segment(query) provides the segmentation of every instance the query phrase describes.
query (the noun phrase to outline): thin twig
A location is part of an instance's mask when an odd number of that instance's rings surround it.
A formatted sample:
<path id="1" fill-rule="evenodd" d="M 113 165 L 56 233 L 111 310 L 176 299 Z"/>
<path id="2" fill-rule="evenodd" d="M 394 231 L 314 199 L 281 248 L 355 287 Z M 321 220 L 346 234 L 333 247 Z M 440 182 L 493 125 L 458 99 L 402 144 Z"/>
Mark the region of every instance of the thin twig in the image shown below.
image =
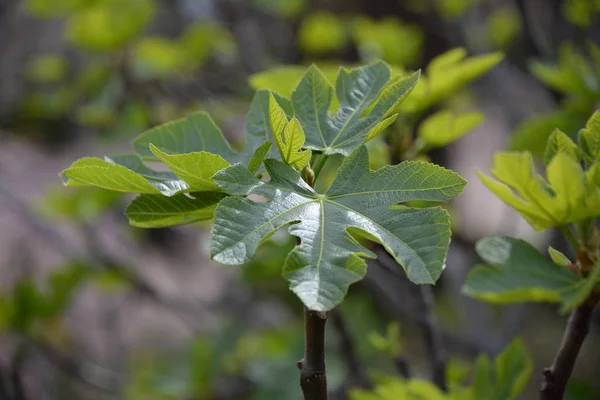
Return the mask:
<path id="1" fill-rule="evenodd" d="M 71 356 L 63 353 L 41 342 L 31 342 L 43 357 L 64 375 L 102 392 L 113 394 L 117 393 L 116 387 L 113 386 L 113 382 L 118 381 L 120 386 L 124 383 L 125 376 L 97 365 L 88 361 L 78 360 Z"/>
<path id="2" fill-rule="evenodd" d="M 11 400 L 12 398 L 10 395 L 10 393 L 6 379 L 8 375 L 8 371 L 5 370 L 4 366 L 0 365 L 0 399 L 4 399 Z"/>
<path id="3" fill-rule="evenodd" d="M 22 378 L 23 376 L 23 368 L 27 357 L 28 349 L 27 344 L 21 342 L 18 346 L 13 357 L 11 364 L 10 372 L 10 376 L 12 383 L 14 398 L 16 400 L 27 400 L 26 390 L 25 389 Z"/>
<path id="4" fill-rule="evenodd" d="M 305 309 L 304 315 L 305 327 L 305 349 L 304 358 L 296 363 L 301 372 L 300 383 L 304 396 L 304 400 L 327 400 L 328 396 L 327 391 L 327 387 L 325 357 L 325 329 L 327 317 L 327 313 Z"/>
<path id="5" fill-rule="evenodd" d="M 400 355 L 393 358 L 393 362 L 396 369 L 400 374 L 403 378 L 407 379 L 411 378 L 412 374 L 410 369 L 410 365 L 408 361 L 404 356 Z"/>
<path id="6" fill-rule="evenodd" d="M 419 323 L 422 333 L 422 337 L 426 352 L 427 357 L 431 366 L 433 382 L 443 391 L 447 391 L 447 386 L 445 374 L 446 371 L 447 357 L 446 351 L 443 345 L 441 334 L 437 325 L 437 322 L 432 309 L 434 305 L 434 296 L 430 285 L 412 285 L 414 294 L 419 312 L 423 317 Z"/>
<path id="7" fill-rule="evenodd" d="M 593 299 L 586 302 L 577 308 L 570 317 L 559 350 L 551 367 L 544 370 L 542 383 L 540 391 L 540 400 L 559 400 L 563 398 L 566 387 L 574 367 L 578 354 L 590 328 L 590 323 L 592 315 L 597 299 Z"/>
<path id="8" fill-rule="evenodd" d="M 411 282 L 408 282 L 415 301 L 415 313 L 418 317 L 416 320 L 420 327 L 422 332 L 422 337 L 426 352 L 426 355 L 430 363 L 432 372 L 432 381 L 442 390 L 447 392 L 447 387 L 445 375 L 447 359 L 446 351 L 443 343 L 442 336 L 432 309 L 434 305 L 434 296 L 430 285 L 416 285 Z M 395 271 L 400 271 L 401 267 L 386 254 L 382 251 L 379 251 L 377 260 L 385 269 L 396 275 Z M 386 265 L 393 262 L 395 265 L 391 266 Z"/>
<path id="9" fill-rule="evenodd" d="M 333 325 L 340 337 L 340 349 L 341 355 L 345 362 L 348 373 L 347 380 L 353 386 L 367 388 L 372 386 L 360 360 L 359 360 L 351 333 L 346 324 L 343 316 L 339 310 L 335 310 L 330 313 L 331 320 Z"/>

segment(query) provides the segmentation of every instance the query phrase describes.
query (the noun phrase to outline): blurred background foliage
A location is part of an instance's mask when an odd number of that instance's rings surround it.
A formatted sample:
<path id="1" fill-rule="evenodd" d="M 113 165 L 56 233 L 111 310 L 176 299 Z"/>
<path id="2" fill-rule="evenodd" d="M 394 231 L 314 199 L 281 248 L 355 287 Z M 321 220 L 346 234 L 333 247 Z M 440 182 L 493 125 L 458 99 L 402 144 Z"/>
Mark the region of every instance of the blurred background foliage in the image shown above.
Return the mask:
<path id="1" fill-rule="evenodd" d="M 0 5 L 0 204 L 1 241 L 0 277 L 0 398 L 52 399 L 119 399 L 142 400 L 191 399 L 299 399 L 297 362 L 303 348 L 302 310 L 281 277 L 281 264 L 295 241 L 282 230 L 262 245 L 253 261 L 239 270 L 217 267 L 208 258 L 207 225 L 144 231 L 128 227 L 122 213 L 126 199 L 111 192 L 87 188 L 62 189 L 56 174 L 81 154 L 120 151 L 135 134 L 198 109 L 206 110 L 239 147 L 243 121 L 253 90 L 270 89 L 288 97 L 307 65 L 316 63 L 333 85 L 340 65 L 351 66 L 382 59 L 391 64 L 395 76 L 421 69 L 419 84 L 399 109 L 400 115 L 382 136 L 369 143 L 372 169 L 405 159 L 429 160 L 455 168 L 466 176 L 476 168 L 487 169 L 493 151 L 503 147 L 531 151 L 541 157 L 549 134 L 557 127 L 574 137 L 600 103 L 600 2 L 596 0 L 388 0 L 200 0 L 5 0 Z M 511 213 L 474 188 L 451 208 L 456 233 L 433 308 L 449 358 L 446 371 L 449 393 L 442 393 L 429 382 L 428 357 L 420 339 L 425 309 L 414 300 L 414 289 L 398 271 L 389 271 L 384 262 L 371 262 L 366 280 L 355 285 L 328 325 L 328 377 L 333 399 L 487 399 L 530 398 L 537 388 L 537 378 L 557 346 L 564 321 L 544 305 L 499 308 L 465 299 L 458 292 L 467 271 L 477 262 L 472 242 L 485 233 L 524 236 L 542 245 L 555 240 L 552 236 L 532 236 Z M 568 393 L 570 400 L 599 398 L 593 373 L 599 368 L 598 317 Z M 329 178 L 341 160 L 332 160 L 322 175 Z"/>

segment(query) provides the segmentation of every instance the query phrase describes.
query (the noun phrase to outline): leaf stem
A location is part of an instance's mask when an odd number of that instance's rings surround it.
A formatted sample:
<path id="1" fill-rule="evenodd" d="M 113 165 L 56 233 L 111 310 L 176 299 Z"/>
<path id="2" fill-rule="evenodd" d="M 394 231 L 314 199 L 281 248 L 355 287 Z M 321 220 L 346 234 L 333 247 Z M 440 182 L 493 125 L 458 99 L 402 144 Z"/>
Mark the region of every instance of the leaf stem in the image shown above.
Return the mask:
<path id="1" fill-rule="evenodd" d="M 570 317 L 559 350 L 551 367 L 544 370 L 542 383 L 540 391 L 540 400 L 558 400 L 563 399 L 564 393 L 579 352 L 584 341 L 589 331 L 592 314 L 596 301 L 589 299 L 576 309 Z"/>
<path id="2" fill-rule="evenodd" d="M 315 178 L 315 182 L 329 157 L 328 155 L 322 154 L 319 158 L 314 168 L 313 169 Z"/>
<path id="3" fill-rule="evenodd" d="M 564 237 L 566 238 L 569 243 L 572 247 L 573 251 L 575 251 L 579 248 L 579 244 L 578 241 L 573 234 L 570 229 L 568 225 L 566 225 L 559 228 Z"/>
<path id="4" fill-rule="evenodd" d="M 305 400 L 327 400 L 328 396 L 327 391 L 327 385 L 325 359 L 325 329 L 327 317 L 327 313 L 318 312 L 305 308 L 304 314 L 305 330 L 305 349 L 304 358 L 296 363 L 300 371 L 300 383 Z"/>

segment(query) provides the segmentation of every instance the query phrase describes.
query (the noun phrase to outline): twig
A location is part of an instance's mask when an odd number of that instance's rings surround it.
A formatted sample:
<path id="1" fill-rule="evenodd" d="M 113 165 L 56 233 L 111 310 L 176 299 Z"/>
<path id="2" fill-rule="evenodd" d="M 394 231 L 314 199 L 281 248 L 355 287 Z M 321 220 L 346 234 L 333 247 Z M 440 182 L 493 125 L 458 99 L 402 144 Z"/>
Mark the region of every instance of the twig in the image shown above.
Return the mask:
<path id="1" fill-rule="evenodd" d="M 12 382 L 14 398 L 16 400 L 27 400 L 26 390 L 25 389 L 22 378 L 23 372 L 23 367 L 27 357 L 28 349 L 27 344 L 21 342 L 18 346 L 13 357 L 11 364 L 10 373 L 10 377 Z"/>
<path id="2" fill-rule="evenodd" d="M 120 381 L 119 385 L 123 384 L 124 380 L 124 376 L 87 361 L 78 360 L 66 354 L 64 354 L 41 342 L 31 343 L 38 349 L 43 357 L 63 374 L 99 391 L 113 394 L 117 392 L 116 388 L 112 386 L 112 382 L 116 381 Z"/>
<path id="3" fill-rule="evenodd" d="M 3 399 L 11 400 L 12 398 L 10 395 L 9 389 L 6 380 L 8 373 L 2 365 L 0 365 L 0 398 Z"/>
<path id="4" fill-rule="evenodd" d="M 412 285 L 419 313 L 424 317 L 419 322 L 422 331 L 422 335 L 427 357 L 431 366 L 433 382 L 443 391 L 447 391 L 447 385 L 445 376 L 447 360 L 447 356 L 436 320 L 432 310 L 434 303 L 434 297 L 430 285 Z"/>
<path id="5" fill-rule="evenodd" d="M 305 309 L 304 315 L 305 327 L 305 349 L 304 358 L 296 363 L 301 372 L 300 383 L 304 396 L 304 400 L 327 400 L 328 396 L 327 391 L 327 387 L 325 357 L 325 330 L 327 313 L 325 313 Z"/>
<path id="6" fill-rule="evenodd" d="M 591 318 L 597 299 L 584 303 L 575 310 L 570 317 L 559 350 L 551 367 L 544 370 L 542 383 L 540 391 L 540 400 L 558 400 L 562 399 L 579 352 L 584 341 L 589 331 Z"/>
<path id="7" fill-rule="evenodd" d="M 357 386 L 367 388 L 372 386 L 364 369 L 357 355 L 351 333 L 346 325 L 344 318 L 340 311 L 335 310 L 330 313 L 330 315 L 333 325 L 340 337 L 340 350 L 342 358 L 345 360 L 346 366 L 348 373 L 347 381 L 353 385 L 351 386 Z"/>
<path id="8" fill-rule="evenodd" d="M 445 375 L 447 359 L 447 355 L 443 343 L 442 336 L 432 309 L 434 305 L 434 296 L 430 285 L 416 285 L 409 281 L 410 288 L 415 301 L 416 314 L 420 317 L 416 321 L 420 326 L 427 357 L 430 363 L 432 372 L 432 381 L 442 390 L 447 392 L 447 385 Z M 388 259 L 391 264 L 391 259 L 387 256 L 378 251 L 378 259 L 383 266 L 388 270 L 395 270 L 384 265 Z M 401 269 L 398 265 L 396 269 Z"/>
<path id="9" fill-rule="evenodd" d="M 403 378 L 407 379 L 411 378 L 412 374 L 410 368 L 409 362 L 408 361 L 404 356 L 400 355 L 395 357 L 394 356 L 393 362 L 397 370 Z"/>

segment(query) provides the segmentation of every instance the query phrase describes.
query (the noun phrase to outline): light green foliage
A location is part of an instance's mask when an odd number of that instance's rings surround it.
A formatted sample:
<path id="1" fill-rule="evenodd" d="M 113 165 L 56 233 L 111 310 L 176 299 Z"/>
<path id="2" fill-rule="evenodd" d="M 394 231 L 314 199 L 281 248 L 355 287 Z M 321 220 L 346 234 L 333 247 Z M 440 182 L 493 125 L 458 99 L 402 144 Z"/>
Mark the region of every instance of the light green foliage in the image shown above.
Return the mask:
<path id="1" fill-rule="evenodd" d="M 590 168 L 594 165 L 598 165 L 600 162 L 600 111 L 596 111 L 588 121 L 586 125 L 585 129 L 581 130 L 579 135 L 578 142 L 586 168 Z"/>
<path id="2" fill-rule="evenodd" d="M 558 152 L 549 163 L 546 170 L 547 182 L 540 176 L 535 173 L 532 156 L 528 153 L 501 152 L 495 155 L 492 174 L 497 180 L 491 178 L 481 173 L 478 174 L 483 183 L 502 200 L 515 209 L 537 230 L 544 230 L 553 227 L 561 227 L 573 222 L 581 221 L 600 214 L 600 186 L 596 184 L 590 184 L 594 175 L 593 171 L 584 171 L 578 162 L 573 159 L 568 153 Z"/>
<path id="3" fill-rule="evenodd" d="M 522 341 L 517 338 L 500 354 L 496 358 L 493 364 L 486 355 L 481 355 L 475 364 L 473 380 L 469 386 L 461 385 L 452 385 L 448 393 L 443 393 L 433 383 L 417 379 L 406 380 L 394 377 L 389 377 L 380 383 L 371 391 L 356 389 L 351 391 L 350 396 L 351 400 L 396 400 L 400 399 L 423 400 L 513 400 L 523 391 L 531 375 L 533 368 L 531 360 Z"/>
<path id="4" fill-rule="evenodd" d="M 306 70 L 304 66 L 283 66 L 263 72 L 252 75 L 249 80 L 250 86 L 255 90 L 269 90 L 277 93 L 282 96 L 290 97 Z M 318 64 L 319 69 L 331 86 L 334 84 L 339 70 L 339 65 Z"/>
<path id="5" fill-rule="evenodd" d="M 310 162 L 311 154 L 311 150 L 301 150 L 305 143 L 305 135 L 299 121 L 294 117 L 290 120 L 288 120 L 286 113 L 279 105 L 275 97 L 271 93 L 269 103 L 269 110 L 271 129 L 274 135 L 274 138 L 281 155 L 282 161 L 298 170 L 302 170 Z"/>
<path id="6" fill-rule="evenodd" d="M 531 71 L 537 78 L 550 87 L 562 93 L 574 96 L 585 97 L 589 96 L 596 97 L 600 94 L 600 88 L 598 84 L 599 77 L 595 60 L 588 61 L 584 55 L 577 51 L 572 44 L 567 42 L 562 44 L 559 50 L 558 59 L 556 65 L 535 61 L 531 63 L 530 67 Z M 592 50 L 597 47 L 593 43 L 589 43 Z"/>
<path id="7" fill-rule="evenodd" d="M 189 74 L 200 67 L 214 54 L 219 54 L 229 57 L 234 56 L 237 52 L 237 46 L 230 32 L 214 23 L 208 22 L 198 22 L 187 27 L 179 39 L 174 39 L 148 36 L 141 39 L 134 45 L 132 61 L 135 73 L 141 78 L 166 78 L 176 76 L 180 74 Z"/>
<path id="8" fill-rule="evenodd" d="M 52 1 L 42 0 L 24 0 L 23 3 L 24 10 L 38 17 L 53 17 L 67 14 L 85 7 L 98 1 L 99 0 L 56 0 Z"/>
<path id="9" fill-rule="evenodd" d="M 435 0 L 435 6 L 439 13 L 444 17 L 448 19 L 456 19 L 464 14 L 475 4 L 476 0 Z"/>
<path id="10" fill-rule="evenodd" d="M 67 73 L 68 69 L 67 60 L 60 55 L 54 54 L 38 56 L 28 61 L 26 68 L 26 74 L 28 79 L 35 82 L 48 83 L 54 83 L 63 79 Z"/>
<path id="11" fill-rule="evenodd" d="M 391 357 L 395 357 L 399 356 L 402 350 L 400 329 L 400 325 L 396 322 L 390 322 L 387 326 L 385 335 L 373 332 L 368 336 L 368 340 L 375 349 L 386 354 Z"/>
<path id="12" fill-rule="evenodd" d="M 509 47 L 519 34 L 521 30 L 521 21 L 519 13 L 514 8 L 502 8 L 492 13 L 487 22 L 487 31 L 488 39 L 493 46 L 498 49 L 503 49 Z"/>
<path id="13" fill-rule="evenodd" d="M 486 73 L 498 64 L 504 58 L 502 53 L 492 53 L 466 58 L 466 51 L 461 48 L 456 48 L 434 58 L 430 63 L 409 98 L 400 106 L 400 110 L 410 113 L 418 113 L 426 110 Z"/>
<path id="14" fill-rule="evenodd" d="M 298 34 L 299 44 L 302 50 L 310 54 L 321 55 L 341 50 L 347 44 L 347 34 L 342 22 L 336 15 L 328 12 L 317 12 L 307 16 L 302 22 Z"/>
<path id="15" fill-rule="evenodd" d="M 53 187 L 47 192 L 39 206 L 40 212 L 46 217 L 59 219 L 63 218 L 75 221 L 90 221 L 98 217 L 104 212 L 118 203 L 121 199 L 118 193 L 112 191 L 89 187 L 80 187 L 67 191 L 61 188 Z"/>
<path id="16" fill-rule="evenodd" d="M 405 77 L 396 77 L 390 80 L 391 70 L 389 66 L 381 61 L 373 64 L 351 70 L 341 69 L 337 77 L 335 94 L 341 106 L 332 119 L 328 113 L 334 91 L 327 80 L 315 65 L 311 66 L 301 79 L 291 96 L 295 115 L 302 125 L 306 136 L 306 148 L 322 151 L 326 154 L 341 154 L 348 155 L 352 150 L 361 145 L 374 129 L 380 131 L 380 123 L 385 119 L 391 117 L 398 106 L 413 89 L 419 77 L 418 73 Z"/>
<path id="17" fill-rule="evenodd" d="M 72 263 L 54 271 L 48 276 L 47 288 L 41 289 L 35 284 L 33 280 L 27 279 L 18 282 L 10 292 L 3 293 L 0 297 L 0 328 L 11 330 L 28 335 L 34 334 L 34 330 L 39 324 L 49 323 L 61 315 L 79 284 L 86 277 L 88 269 L 84 265 L 77 263 Z"/>
<path id="18" fill-rule="evenodd" d="M 600 97 L 600 49 L 591 41 L 588 45 L 589 58 L 585 56 L 570 43 L 563 43 L 559 50 L 558 58 L 555 64 L 539 61 L 535 61 L 530 64 L 530 70 L 537 78 L 551 88 L 567 96 L 561 103 L 561 109 L 547 114 L 533 117 L 525 121 L 517 127 L 513 135 L 511 148 L 515 150 L 524 150 L 532 152 L 535 156 L 542 156 L 547 139 L 556 127 L 573 139 L 576 139 L 576 133 L 585 123 L 587 117 L 596 110 Z"/>
<path id="19" fill-rule="evenodd" d="M 468 275 L 463 291 L 467 295 L 489 302 L 505 304 L 521 302 L 562 302 L 562 311 L 568 311 L 581 303 L 589 292 L 588 285 L 594 286 L 597 282 L 597 278 L 584 279 L 567 269 L 548 260 L 529 244 L 521 240 L 501 237 L 484 238 L 477 243 L 477 251 L 481 258 L 491 265 L 475 267 Z"/>
<path id="20" fill-rule="evenodd" d="M 497 400 L 513 400 L 523 391 L 529 380 L 533 371 L 533 365 L 524 344 L 520 339 L 516 339 L 501 353 L 496 357 L 492 366 L 486 355 L 481 355 L 475 365 L 475 376 L 472 391 L 472 400 L 482 399 Z"/>
<path id="21" fill-rule="evenodd" d="M 423 149 L 445 146 L 459 139 L 468 133 L 482 122 L 484 118 L 483 114 L 476 112 L 457 114 L 447 110 L 442 110 L 426 118 L 421 124 L 417 132 L 417 136 L 418 142 L 416 146 Z"/>
<path id="22" fill-rule="evenodd" d="M 597 19 L 600 8 L 600 3 L 596 0 L 566 0 L 563 4 L 563 13 L 567 20 L 572 24 L 582 28 L 586 28 L 590 26 L 595 19 Z"/>
<path id="23" fill-rule="evenodd" d="M 120 0 L 104 0 L 95 3 L 71 15 L 67 21 L 66 35 L 68 40 L 74 45 L 83 49 L 98 52 L 110 51 L 122 46 L 141 33 L 154 16 L 156 4 L 154 0 L 140 0 L 124 2 Z"/>
<path id="24" fill-rule="evenodd" d="M 185 63 L 185 58 L 182 53 L 182 50 L 176 41 L 170 39 L 159 37 L 145 37 L 136 44 L 133 53 L 134 64 L 137 74 L 142 77 L 165 77 L 180 71 Z"/>
<path id="25" fill-rule="evenodd" d="M 579 162 L 580 157 L 579 150 L 576 144 L 564 133 L 557 129 L 552 134 L 549 139 L 544 156 L 544 162 L 547 166 L 557 153 L 561 152 L 565 154 L 575 161 L 575 162 Z"/>
<path id="26" fill-rule="evenodd" d="M 377 21 L 372 20 L 365 16 L 355 17 L 352 23 L 352 33 L 353 39 L 361 55 L 362 59 L 369 61 L 376 59 L 381 59 L 392 64 L 407 66 L 417 65 L 421 59 L 421 55 L 424 38 L 422 31 L 418 26 L 407 24 L 397 19 L 389 18 Z M 402 47 L 397 44 L 402 42 Z"/>
<path id="27" fill-rule="evenodd" d="M 361 279 L 365 272 L 365 263 L 360 257 L 374 257 L 373 253 L 359 245 L 349 232 L 364 236 L 382 244 L 404 268 L 409 278 L 416 283 L 434 283 L 442 271 L 449 238 L 449 221 L 447 212 L 440 208 L 413 209 L 405 207 L 389 207 L 397 203 L 412 200 L 446 201 L 459 194 L 465 183 L 459 176 L 438 166 L 419 162 L 408 162 L 376 171 L 369 171 L 367 149 L 361 146 L 344 161 L 333 184 L 325 194 L 317 193 L 303 182 L 298 172 L 282 163 L 266 159 L 265 164 L 271 179 L 268 183 L 261 183 L 243 166 L 233 166 L 216 174 L 213 180 L 227 192 L 236 196 L 221 201 L 215 213 L 211 247 L 212 258 L 222 263 L 236 265 L 248 262 L 263 238 L 282 226 L 295 222 L 290 228 L 290 234 L 300 237 L 302 243 L 289 254 L 283 273 L 291 283 L 291 288 L 310 309 L 326 311 L 342 301 L 349 284 Z M 256 203 L 242 197 L 252 193 L 266 196 L 270 201 L 266 203 Z"/>

